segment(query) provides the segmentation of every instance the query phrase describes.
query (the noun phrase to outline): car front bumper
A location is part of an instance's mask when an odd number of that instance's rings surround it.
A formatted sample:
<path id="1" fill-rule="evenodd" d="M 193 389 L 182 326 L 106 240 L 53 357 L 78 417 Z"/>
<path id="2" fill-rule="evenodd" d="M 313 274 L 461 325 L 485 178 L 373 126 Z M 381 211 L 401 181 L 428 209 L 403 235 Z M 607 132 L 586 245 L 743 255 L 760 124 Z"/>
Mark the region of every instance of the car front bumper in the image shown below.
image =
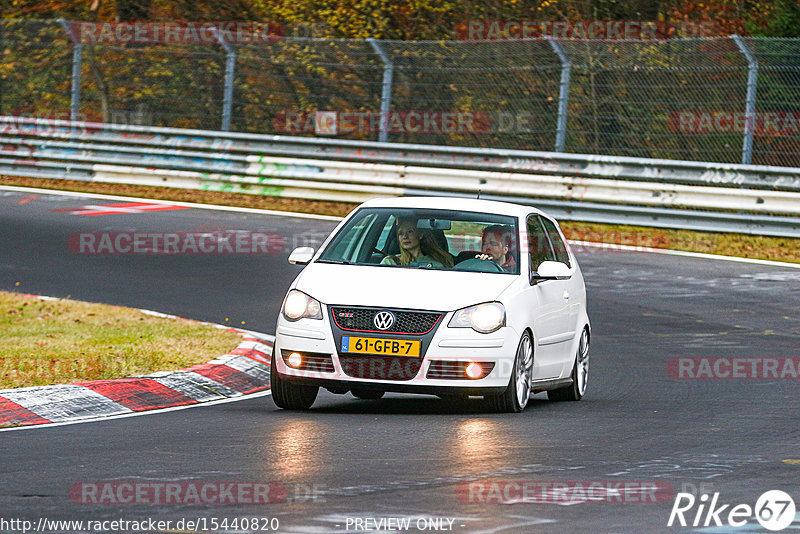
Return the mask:
<path id="1" fill-rule="evenodd" d="M 342 358 L 352 358 L 352 354 L 340 355 L 334 335 L 327 317 L 322 320 L 307 319 L 291 322 L 280 316 L 278 320 L 272 363 L 281 377 L 289 381 L 321 386 L 342 393 L 353 388 L 411 393 L 473 395 L 500 394 L 507 388 L 512 371 L 515 354 L 520 335 L 509 325 L 489 334 L 482 334 L 467 328 L 447 328 L 452 313 L 447 313 L 435 331 L 424 355 L 419 358 L 397 358 L 396 366 L 413 370 L 400 380 L 388 373 L 387 379 L 354 376 L 343 369 Z M 431 378 L 431 366 L 453 365 L 452 361 L 461 365 L 472 362 L 492 367 L 483 378 L 472 379 L 461 373 L 448 373 L 454 378 Z M 310 369 L 296 369 L 288 366 L 282 355 L 294 352 L 331 360 L 324 367 L 316 366 Z M 378 363 L 370 356 L 360 356 L 368 367 Z M 352 332 L 354 336 L 380 337 L 380 334 Z M 416 339 L 410 334 L 406 339 Z"/>

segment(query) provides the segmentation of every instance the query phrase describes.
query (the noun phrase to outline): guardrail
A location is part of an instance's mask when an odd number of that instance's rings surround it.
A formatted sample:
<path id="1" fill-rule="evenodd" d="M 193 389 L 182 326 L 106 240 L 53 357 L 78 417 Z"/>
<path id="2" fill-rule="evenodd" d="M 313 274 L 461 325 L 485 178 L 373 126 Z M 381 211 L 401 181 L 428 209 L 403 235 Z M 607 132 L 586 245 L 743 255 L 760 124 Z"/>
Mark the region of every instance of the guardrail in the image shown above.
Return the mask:
<path id="1" fill-rule="evenodd" d="M 476 196 L 538 205 L 561 219 L 688 229 L 800 237 L 800 168 L 742 165 L 555 153 L 399 144 L 75 122 L 0 116 L 0 174 L 246 193 L 296 198 L 358 202 L 377 196 L 420 195 Z"/>

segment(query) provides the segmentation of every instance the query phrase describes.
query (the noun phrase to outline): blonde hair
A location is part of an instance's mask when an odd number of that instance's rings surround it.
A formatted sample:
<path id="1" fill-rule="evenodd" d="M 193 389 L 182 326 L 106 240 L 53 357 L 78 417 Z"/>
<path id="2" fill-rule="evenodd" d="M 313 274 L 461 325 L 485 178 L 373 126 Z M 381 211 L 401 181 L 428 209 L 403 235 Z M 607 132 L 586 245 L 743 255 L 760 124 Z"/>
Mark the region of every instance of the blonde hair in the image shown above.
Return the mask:
<path id="1" fill-rule="evenodd" d="M 419 237 L 420 245 L 420 250 L 422 254 L 440 263 L 445 267 L 453 267 L 454 264 L 452 256 L 445 250 L 437 244 L 432 231 L 427 229 L 421 229 L 417 228 L 417 219 L 409 217 L 398 217 L 395 222 L 395 229 L 398 229 L 401 224 L 408 223 L 414 227 Z M 399 255 L 390 256 L 397 264 L 407 266 L 411 262 L 417 259 L 407 250 L 402 248 Z"/>

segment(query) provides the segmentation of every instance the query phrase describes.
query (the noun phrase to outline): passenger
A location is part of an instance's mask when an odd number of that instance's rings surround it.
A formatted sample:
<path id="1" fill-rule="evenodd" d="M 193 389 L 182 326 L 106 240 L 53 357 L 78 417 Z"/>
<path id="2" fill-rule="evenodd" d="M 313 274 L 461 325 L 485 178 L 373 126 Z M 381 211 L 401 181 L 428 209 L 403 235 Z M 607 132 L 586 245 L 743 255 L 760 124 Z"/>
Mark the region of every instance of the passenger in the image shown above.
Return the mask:
<path id="1" fill-rule="evenodd" d="M 516 264 L 513 253 L 509 252 L 514 248 L 515 238 L 514 233 L 506 227 L 501 225 L 492 225 L 485 228 L 483 232 L 481 249 L 482 253 L 475 256 L 477 259 L 490 260 L 496 263 L 507 272 L 514 272 L 516 269 Z"/>
<path id="2" fill-rule="evenodd" d="M 427 263 L 431 267 L 441 268 L 446 267 L 453 267 L 453 257 L 437 244 L 431 231 L 417 228 L 417 219 L 411 218 L 398 218 L 395 225 L 398 242 L 401 254 L 388 256 L 381 261 L 381 265 L 408 265 L 412 262 L 419 263 Z"/>

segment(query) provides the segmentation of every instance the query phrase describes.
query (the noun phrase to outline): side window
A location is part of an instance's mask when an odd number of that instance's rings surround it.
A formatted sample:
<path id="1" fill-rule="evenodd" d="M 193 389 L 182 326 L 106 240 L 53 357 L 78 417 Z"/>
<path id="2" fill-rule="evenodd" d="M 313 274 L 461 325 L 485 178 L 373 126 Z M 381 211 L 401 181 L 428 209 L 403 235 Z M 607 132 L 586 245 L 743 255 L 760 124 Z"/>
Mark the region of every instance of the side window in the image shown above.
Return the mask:
<path id="1" fill-rule="evenodd" d="M 531 270 L 535 272 L 543 261 L 556 261 L 548 239 L 539 217 L 535 215 L 530 215 L 527 220 L 528 243 L 530 259 Z"/>
<path id="2" fill-rule="evenodd" d="M 542 220 L 555 252 L 556 261 L 566 264 L 569 267 L 571 267 L 569 256 L 566 246 L 553 222 L 546 218 L 542 218 Z"/>

